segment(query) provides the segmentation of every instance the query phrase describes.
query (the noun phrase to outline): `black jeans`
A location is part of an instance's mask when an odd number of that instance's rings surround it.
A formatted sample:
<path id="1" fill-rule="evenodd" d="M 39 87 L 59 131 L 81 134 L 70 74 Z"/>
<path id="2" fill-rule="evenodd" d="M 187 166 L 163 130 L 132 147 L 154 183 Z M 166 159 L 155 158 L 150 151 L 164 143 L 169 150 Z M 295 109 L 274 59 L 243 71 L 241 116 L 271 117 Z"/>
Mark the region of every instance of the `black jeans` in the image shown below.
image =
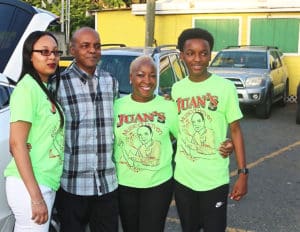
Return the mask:
<path id="1" fill-rule="evenodd" d="M 93 232 L 118 232 L 118 191 L 116 190 L 110 193 L 106 194 L 102 196 L 79 196 L 71 194 L 61 189 L 57 193 L 56 206 L 59 219 L 61 223 L 61 232 L 85 232 L 85 228 L 89 223 L 90 231 Z"/>
<path id="2" fill-rule="evenodd" d="M 225 232 L 226 227 L 227 223 L 227 203 L 229 188 L 229 184 L 224 185 L 212 190 L 206 191 L 195 191 L 175 181 L 175 200 L 178 212 L 180 219 L 183 232 L 198 232 L 202 227 L 205 232 Z"/>
<path id="3" fill-rule="evenodd" d="M 173 190 L 173 179 L 171 179 L 158 186 L 143 189 L 141 188 L 133 188 L 119 185 L 119 198 L 120 216 L 123 229 L 124 232 L 163 232 L 164 230 L 165 222 L 171 200 L 172 200 Z"/>

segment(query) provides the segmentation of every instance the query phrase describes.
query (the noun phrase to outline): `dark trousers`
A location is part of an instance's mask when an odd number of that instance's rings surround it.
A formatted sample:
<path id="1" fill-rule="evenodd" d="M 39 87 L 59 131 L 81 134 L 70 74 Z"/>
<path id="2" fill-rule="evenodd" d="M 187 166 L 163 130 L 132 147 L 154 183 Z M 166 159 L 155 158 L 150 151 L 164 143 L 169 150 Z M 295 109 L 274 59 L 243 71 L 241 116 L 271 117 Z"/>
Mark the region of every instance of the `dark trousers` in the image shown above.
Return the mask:
<path id="1" fill-rule="evenodd" d="M 100 196 L 79 196 L 71 194 L 61 189 L 57 192 L 56 206 L 59 219 L 61 223 L 61 232 L 85 232 L 85 228 L 89 223 L 90 231 L 93 232 L 118 232 L 118 194 L 117 190 L 107 194 Z"/>
<path id="2" fill-rule="evenodd" d="M 123 229 L 124 232 L 163 232 L 166 218 L 173 193 L 173 179 L 171 179 L 166 182 L 158 186 L 143 189 L 139 188 L 133 188 L 119 185 L 119 198 L 120 216 Z"/>
<path id="3" fill-rule="evenodd" d="M 175 181 L 175 200 L 183 232 L 198 232 L 202 228 L 206 232 L 225 232 L 226 227 L 227 223 L 227 203 L 229 188 L 228 184 L 224 185 L 212 190 L 208 191 L 195 191 Z"/>

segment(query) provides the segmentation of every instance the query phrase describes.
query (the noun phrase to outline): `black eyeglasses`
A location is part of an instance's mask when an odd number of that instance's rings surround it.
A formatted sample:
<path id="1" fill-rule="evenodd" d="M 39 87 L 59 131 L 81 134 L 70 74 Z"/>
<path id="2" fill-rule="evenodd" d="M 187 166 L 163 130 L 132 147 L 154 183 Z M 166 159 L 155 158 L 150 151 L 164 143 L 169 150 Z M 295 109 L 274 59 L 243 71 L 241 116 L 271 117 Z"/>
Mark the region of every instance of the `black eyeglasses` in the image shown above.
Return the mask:
<path id="1" fill-rule="evenodd" d="M 57 57 L 58 57 L 62 55 L 63 53 L 63 51 L 56 50 L 52 51 L 45 49 L 41 50 L 32 50 L 32 52 L 38 52 L 43 56 L 50 56 L 51 54 L 52 52 L 56 58 Z"/>

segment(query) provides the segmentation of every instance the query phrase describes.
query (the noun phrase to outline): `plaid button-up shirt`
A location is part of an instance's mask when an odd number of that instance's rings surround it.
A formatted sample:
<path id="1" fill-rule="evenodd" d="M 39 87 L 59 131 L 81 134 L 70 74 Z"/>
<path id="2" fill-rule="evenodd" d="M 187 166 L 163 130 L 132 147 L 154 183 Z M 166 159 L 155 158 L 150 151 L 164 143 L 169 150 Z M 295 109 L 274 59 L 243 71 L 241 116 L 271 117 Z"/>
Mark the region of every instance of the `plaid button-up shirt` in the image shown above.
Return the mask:
<path id="1" fill-rule="evenodd" d="M 113 102 L 118 96 L 118 82 L 107 73 L 101 70 L 96 70 L 94 76 L 89 76 L 81 70 L 74 62 L 66 71 L 62 73 L 58 90 L 57 95 L 66 117 L 65 126 L 65 147 L 64 166 L 61 181 L 61 187 L 66 191 L 72 194 L 86 196 L 97 195 L 99 196 L 111 192 L 117 188 L 117 182 L 115 166 L 112 160 L 113 150 Z"/>

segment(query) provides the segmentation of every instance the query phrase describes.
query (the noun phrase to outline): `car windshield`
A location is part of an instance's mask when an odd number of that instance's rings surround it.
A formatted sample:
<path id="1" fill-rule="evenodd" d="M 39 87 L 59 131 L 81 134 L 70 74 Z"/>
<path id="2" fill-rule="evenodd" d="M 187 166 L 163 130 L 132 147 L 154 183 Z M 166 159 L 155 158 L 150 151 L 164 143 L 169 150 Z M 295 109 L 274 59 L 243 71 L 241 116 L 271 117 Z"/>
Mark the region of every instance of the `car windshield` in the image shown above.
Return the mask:
<path id="1" fill-rule="evenodd" d="M 121 56 L 115 55 L 108 55 L 102 54 L 101 56 L 100 65 L 101 69 L 102 69 L 108 72 L 119 81 L 119 90 L 120 94 L 128 94 L 132 92 L 131 86 L 129 83 L 129 69 L 131 62 L 137 57 L 135 56 L 129 56 L 119 55 Z"/>
<path id="2" fill-rule="evenodd" d="M 0 66 L 0 72 L 4 72 L 3 71 L 11 55 L 20 39 L 28 24 L 32 17 L 28 12 L 20 8 L 17 8 L 8 4 L 0 4 L 0 51 L 1 55 Z M 18 17 L 15 16 L 18 15 Z"/>
<path id="3" fill-rule="evenodd" d="M 234 51 L 222 51 L 217 54 L 217 55 L 212 62 L 210 66 L 213 67 L 220 67 L 241 68 L 250 68 L 263 69 L 267 69 L 267 61 L 266 52 L 256 52 Z"/>

